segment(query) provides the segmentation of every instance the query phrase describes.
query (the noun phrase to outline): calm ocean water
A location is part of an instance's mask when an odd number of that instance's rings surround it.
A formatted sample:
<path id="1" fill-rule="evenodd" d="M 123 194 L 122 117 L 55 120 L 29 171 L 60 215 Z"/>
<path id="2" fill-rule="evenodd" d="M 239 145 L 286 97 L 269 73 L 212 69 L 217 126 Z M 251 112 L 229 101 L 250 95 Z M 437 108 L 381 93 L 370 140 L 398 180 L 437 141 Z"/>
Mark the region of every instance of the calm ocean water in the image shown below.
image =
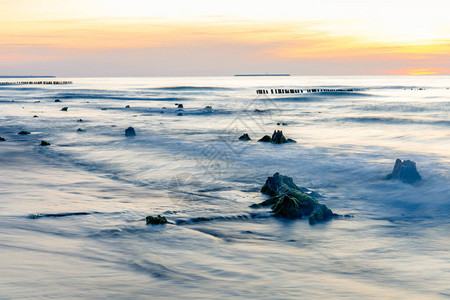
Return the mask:
<path id="1" fill-rule="evenodd" d="M 450 299 L 450 76 L 293 77 L 76 78 L 57 78 L 75 82 L 66 86 L 36 85 L 0 85 L 0 137 L 7 138 L 0 145 L 0 299 L 42 298 L 136 299 L 215 299 L 232 298 L 297 299 L 301 298 L 398 299 Z M 259 191 L 266 178 L 276 172 L 291 176 L 297 184 L 325 195 L 321 201 L 336 213 L 353 216 L 310 226 L 306 220 L 284 220 L 271 217 L 269 209 L 253 210 L 248 206 L 266 199 Z M 414 185 L 383 179 L 391 172 L 396 158 L 414 160 L 424 180 Z M 359 88 L 357 92 L 331 92 L 283 95 L 256 95 L 255 90 L 262 88 L 326 89 Z M 281 128 L 286 136 L 296 140 L 296 144 L 275 145 L 256 142 L 260 137 Z M 145 225 L 145 215 L 165 214 L 171 223 L 163 226 Z M 133 126 L 138 136 L 126 139 L 124 130 Z M 241 142 L 236 138 L 248 132 L 253 141 Z M 201 217 L 220 217 L 213 221 L 195 222 Z M 50 142 L 50 147 L 39 146 L 41 139 Z M 30 131 L 31 135 L 17 135 L 20 130 Z"/>

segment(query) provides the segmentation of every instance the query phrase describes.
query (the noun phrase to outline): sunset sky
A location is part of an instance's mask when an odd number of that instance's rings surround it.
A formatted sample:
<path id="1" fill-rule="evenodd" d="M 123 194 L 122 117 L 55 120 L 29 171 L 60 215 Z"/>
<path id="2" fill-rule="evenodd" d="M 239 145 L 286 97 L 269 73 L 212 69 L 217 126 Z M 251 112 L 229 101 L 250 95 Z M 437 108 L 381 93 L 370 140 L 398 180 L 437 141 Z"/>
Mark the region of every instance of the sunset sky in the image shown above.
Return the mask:
<path id="1" fill-rule="evenodd" d="M 450 0 L 376 0 L 329 0 L 227 1 L 195 0 L 191 1 L 103 0 L 0 0 L 0 75 L 111 76 L 228 75 L 239 73 L 289 73 L 295 75 L 436 74 L 450 74 Z"/>

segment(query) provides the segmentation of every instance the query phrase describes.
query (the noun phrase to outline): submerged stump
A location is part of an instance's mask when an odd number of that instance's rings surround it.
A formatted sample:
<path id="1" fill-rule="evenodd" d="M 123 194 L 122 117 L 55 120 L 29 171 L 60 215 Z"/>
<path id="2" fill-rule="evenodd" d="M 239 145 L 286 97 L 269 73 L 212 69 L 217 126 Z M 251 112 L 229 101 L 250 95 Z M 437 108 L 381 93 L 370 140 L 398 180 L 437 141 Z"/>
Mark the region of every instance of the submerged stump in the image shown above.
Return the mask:
<path id="1" fill-rule="evenodd" d="M 406 183 L 412 184 L 422 179 L 421 178 L 421 177 L 417 170 L 415 161 L 407 160 L 403 161 L 399 159 L 396 159 L 396 160 L 392 173 L 386 176 L 386 179 L 390 180 L 393 179 L 397 179 L 402 181 Z"/>
<path id="2" fill-rule="evenodd" d="M 258 204 L 253 204 L 251 208 L 258 208 L 268 206 L 270 205 L 275 217 L 280 217 L 290 219 L 308 217 L 310 224 L 328 220 L 335 216 L 337 216 L 325 205 L 320 203 L 316 198 L 311 195 L 311 191 L 305 188 L 299 187 L 294 183 L 291 177 L 281 175 L 277 172 L 272 177 L 268 177 L 265 184 L 261 187 L 261 192 L 270 196 L 270 198 Z"/>
<path id="3" fill-rule="evenodd" d="M 148 224 L 159 225 L 168 223 L 167 218 L 164 216 L 159 215 L 155 217 L 153 216 L 147 216 L 146 219 L 146 224 Z"/>

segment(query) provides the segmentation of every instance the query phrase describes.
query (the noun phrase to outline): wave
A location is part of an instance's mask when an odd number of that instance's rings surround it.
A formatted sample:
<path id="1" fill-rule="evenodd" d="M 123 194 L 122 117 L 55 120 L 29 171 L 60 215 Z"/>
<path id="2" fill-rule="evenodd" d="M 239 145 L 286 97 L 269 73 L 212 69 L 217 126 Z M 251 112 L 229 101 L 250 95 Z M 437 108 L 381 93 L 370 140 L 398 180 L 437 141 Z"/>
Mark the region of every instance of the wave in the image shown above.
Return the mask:
<path id="1" fill-rule="evenodd" d="M 235 221 L 252 219 L 263 218 L 267 218 L 271 217 L 271 213 L 269 212 L 260 212 L 256 213 L 252 213 L 239 215 L 227 216 L 222 216 L 200 217 L 195 217 L 188 219 L 184 219 L 176 220 L 175 223 L 177 225 L 193 224 L 202 222 L 221 221 Z"/>
<path id="2" fill-rule="evenodd" d="M 436 125 L 450 127 L 450 120 L 421 120 L 404 118 L 382 117 L 373 117 L 367 116 L 369 117 L 349 117 L 338 119 L 338 120 L 346 122 L 369 123 L 374 123 L 397 124 L 417 124 L 432 125 Z"/>
<path id="3" fill-rule="evenodd" d="M 106 94 L 100 94 L 66 93 L 61 93 L 54 96 L 60 99 L 81 99 L 79 98 L 88 99 L 92 99 L 103 100 L 101 99 L 109 100 L 113 100 L 134 101 L 132 100 L 139 101 L 187 101 L 187 98 L 175 97 L 153 97 L 121 96 Z"/>
<path id="4" fill-rule="evenodd" d="M 38 213 L 29 215 L 26 217 L 30 219 L 49 218 L 56 218 L 65 217 L 76 216 L 85 215 L 98 214 L 102 214 L 99 212 L 69 212 L 67 213 L 56 213 L 42 214 Z"/>
<path id="5" fill-rule="evenodd" d="M 174 86 L 172 87 L 148 88 L 150 89 L 147 90 L 167 91 L 226 91 L 235 90 L 231 88 L 220 87 L 216 87 L 198 86 Z"/>

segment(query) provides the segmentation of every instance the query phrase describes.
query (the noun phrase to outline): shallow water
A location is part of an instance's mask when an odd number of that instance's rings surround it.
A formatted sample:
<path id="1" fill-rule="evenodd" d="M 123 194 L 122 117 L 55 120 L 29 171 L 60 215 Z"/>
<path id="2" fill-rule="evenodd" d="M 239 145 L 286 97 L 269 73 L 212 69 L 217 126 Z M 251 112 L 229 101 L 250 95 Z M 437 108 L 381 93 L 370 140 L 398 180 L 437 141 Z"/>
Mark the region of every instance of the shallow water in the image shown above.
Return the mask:
<path id="1" fill-rule="evenodd" d="M 0 136 L 7 140 L 0 143 L 0 270 L 0 298 L 149 298 L 221 299 L 227 297 L 289 299 L 308 298 L 421 299 L 450 298 L 450 172 L 450 76 L 400 77 L 293 77 L 119 78 L 61 78 L 75 83 L 67 86 L 0 86 Z M 266 199 L 259 191 L 266 178 L 277 171 L 292 177 L 297 184 L 325 195 L 320 201 L 339 214 L 353 216 L 311 226 L 306 220 L 288 221 L 271 217 L 268 209 L 253 210 L 248 206 Z M 423 180 L 415 185 L 383 180 L 392 169 L 396 158 L 415 160 Z M 274 95 L 256 95 L 255 90 L 261 88 L 359 88 L 357 92 Z M 286 136 L 297 140 L 296 144 L 273 145 L 255 142 L 259 138 L 281 128 Z M 171 222 L 164 226 L 145 226 L 145 215 L 165 214 Z M 131 125 L 138 136 L 125 139 L 124 130 Z M 253 141 L 241 142 L 236 139 L 246 131 Z M 16 135 L 21 130 L 31 131 L 31 136 Z M 39 146 L 41 139 L 50 142 L 51 146 Z M 184 109 L 180 111 L 174 103 L 183 103 Z M 201 217 L 215 220 L 198 222 Z M 203 109 L 212 105 L 213 113 Z"/>

